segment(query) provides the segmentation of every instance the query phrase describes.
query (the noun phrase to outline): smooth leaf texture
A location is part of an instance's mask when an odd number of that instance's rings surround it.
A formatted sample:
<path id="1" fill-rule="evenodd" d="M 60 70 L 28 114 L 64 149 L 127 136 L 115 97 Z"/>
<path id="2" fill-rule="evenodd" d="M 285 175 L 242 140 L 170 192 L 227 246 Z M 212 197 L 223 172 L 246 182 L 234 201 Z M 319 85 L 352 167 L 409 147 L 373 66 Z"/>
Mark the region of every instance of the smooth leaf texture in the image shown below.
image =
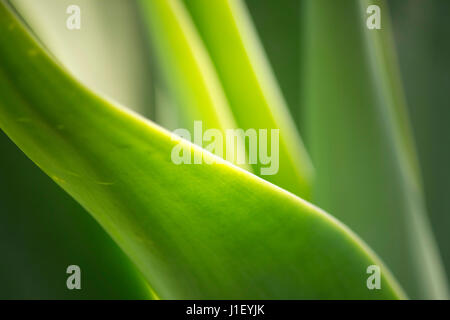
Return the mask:
<path id="1" fill-rule="evenodd" d="M 148 31 L 155 54 L 157 56 L 159 73 L 162 73 L 163 81 L 157 81 L 156 90 L 163 99 L 157 97 L 157 110 L 168 108 L 174 109 L 170 117 L 176 116 L 177 120 L 169 122 L 176 123 L 179 128 L 173 127 L 169 129 L 184 129 L 189 131 L 191 141 L 203 148 L 203 133 L 197 134 L 195 122 L 201 121 L 200 127 L 203 132 L 210 129 L 217 130 L 223 135 L 230 129 L 236 129 L 236 124 L 210 59 L 198 35 L 187 11 L 179 0 L 170 0 L 168 1 L 140 1 L 142 8 L 142 14 L 148 26 Z M 238 150 L 245 149 L 244 140 L 237 136 L 236 143 L 237 148 L 227 148 L 224 142 L 221 150 L 215 150 L 224 158 L 250 171 L 251 167 L 246 163 L 238 163 Z M 211 138 L 210 142 L 214 145 L 216 141 Z M 220 148 L 216 143 L 215 148 Z"/>
<path id="2" fill-rule="evenodd" d="M 120 103 L 146 116 L 153 116 L 152 97 L 150 70 L 150 64 L 147 56 L 135 1 L 113 0 L 104 1 L 94 0 L 11 0 L 10 2 L 20 14 L 49 51 L 78 79 L 84 84 L 95 91 L 112 97 Z M 72 14 L 67 13 L 67 9 L 72 5 L 80 7 L 80 30 L 69 30 L 66 26 L 67 21 Z"/>
<path id="3" fill-rule="evenodd" d="M 0 196 L 1 254 L 8 263 L 2 263 L 0 281 L 6 290 L 0 293 L 4 299 L 146 299 L 150 298 L 146 283 L 130 261 L 92 217 L 62 190 L 37 167 L 2 133 L 0 137 L 0 179 L 2 183 Z M 97 91 L 105 92 L 136 110 L 145 113 L 148 90 L 143 88 L 149 83 L 143 62 L 142 46 L 138 46 L 137 23 L 130 23 L 133 12 L 133 3 L 117 0 L 109 1 L 106 15 L 97 1 L 78 0 L 72 1 L 61 1 L 43 0 L 39 1 L 13 0 L 13 4 L 47 48 L 81 81 Z M 82 273 L 82 290 L 68 290 L 66 286 L 66 267 L 72 264 L 80 265 Z M 68 15 L 65 10 L 71 3 L 81 6 L 82 30 L 69 31 L 65 26 Z M 116 79 L 129 79 L 121 83 Z M 129 58 L 124 61 L 124 54 Z"/>
<path id="4" fill-rule="evenodd" d="M 335 2 L 316 0 L 307 2 L 305 14 L 308 39 L 305 45 L 307 49 L 307 70 L 304 81 L 307 94 L 305 102 L 306 120 L 310 150 L 318 172 L 313 201 L 358 232 L 386 261 L 411 298 L 447 298 L 446 280 L 426 215 L 414 149 L 410 133 L 393 53 L 391 46 L 388 11 L 383 2 L 377 1 L 377 5 L 382 6 L 382 30 L 368 30 L 365 26 L 369 2 L 349 0 Z"/>
<path id="5" fill-rule="evenodd" d="M 250 17 L 243 2 L 239 0 L 219 0 L 215 1 L 195 0 L 184 0 L 185 4 L 192 16 L 195 23 L 213 61 L 237 123 L 239 127 L 245 130 L 252 128 L 257 129 L 279 129 L 279 171 L 273 175 L 264 175 L 263 178 L 279 186 L 284 188 L 305 199 L 309 199 L 313 175 L 313 168 L 308 155 L 292 120 L 285 102 L 268 62 L 264 54 L 264 50 L 253 27 Z M 260 174 L 261 162 L 255 165 L 254 173 Z"/>
<path id="6" fill-rule="evenodd" d="M 181 2 L 177 0 L 167 1 L 139 1 L 142 8 L 141 13 L 148 27 L 147 29 L 151 40 L 153 50 L 158 59 L 158 68 L 161 73 L 179 117 L 177 125 L 194 133 L 194 121 L 203 121 L 203 130 L 212 129 L 217 129 L 224 133 L 226 129 L 233 129 L 237 127 L 211 61 L 200 39 L 188 13 Z"/>
<path id="7" fill-rule="evenodd" d="M 349 230 L 324 212 L 299 198 L 263 180 L 216 157 L 213 165 L 174 165 L 170 160 L 171 149 L 177 143 L 166 131 L 128 111 L 94 95 L 65 73 L 35 42 L 2 1 L 0 7 L 0 126 L 26 154 L 94 216 L 138 266 L 160 298 L 375 298 L 392 299 L 404 297 L 389 272 L 366 246 Z M 366 286 L 366 268 L 374 263 L 382 267 L 381 290 L 368 290 Z M 204 152 L 198 147 L 186 142 L 181 142 L 188 151 Z"/>

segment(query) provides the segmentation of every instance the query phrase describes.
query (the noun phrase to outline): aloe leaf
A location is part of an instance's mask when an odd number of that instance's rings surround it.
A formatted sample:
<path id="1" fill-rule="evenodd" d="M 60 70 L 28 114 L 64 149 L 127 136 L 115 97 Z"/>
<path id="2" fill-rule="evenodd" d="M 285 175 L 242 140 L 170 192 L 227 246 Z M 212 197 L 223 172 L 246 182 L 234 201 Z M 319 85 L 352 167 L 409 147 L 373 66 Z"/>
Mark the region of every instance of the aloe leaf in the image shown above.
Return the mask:
<path id="1" fill-rule="evenodd" d="M 213 61 L 237 123 L 239 127 L 245 130 L 252 128 L 261 129 L 279 129 L 279 171 L 273 175 L 264 175 L 263 178 L 300 196 L 305 199 L 309 199 L 313 173 L 312 164 L 291 118 L 287 107 L 264 53 L 262 46 L 254 29 L 249 15 L 242 1 L 230 0 L 207 1 L 197 0 L 184 1 L 193 19 Z M 259 174 L 261 170 L 261 162 L 254 166 L 254 173 Z"/>
<path id="2" fill-rule="evenodd" d="M 369 5 L 378 4 L 387 17 L 385 24 L 385 32 L 373 33 L 366 32 L 366 48 L 369 53 L 369 57 L 372 74 L 377 81 L 376 87 L 380 100 L 384 98 L 384 104 L 380 104 L 380 111 L 384 119 L 392 141 L 393 148 L 396 152 L 395 157 L 402 181 L 405 187 L 405 195 L 406 209 L 410 212 L 409 221 L 414 235 L 410 240 L 410 246 L 414 248 L 412 258 L 420 271 L 419 285 L 424 288 L 424 294 L 430 297 L 438 299 L 449 299 L 449 294 L 446 276 L 437 245 L 428 219 L 422 185 L 422 179 L 406 106 L 406 102 L 403 91 L 391 32 L 389 12 L 386 2 L 378 3 L 366 0 L 360 3 L 362 13 Z"/>
<path id="3" fill-rule="evenodd" d="M 382 6 L 382 30 L 370 30 L 366 29 L 366 9 L 369 3 L 350 0 L 338 2 L 308 1 L 305 13 L 308 31 L 305 89 L 307 95 L 305 103 L 309 142 L 312 156 L 318 172 L 313 201 L 358 232 L 386 261 L 412 298 L 447 298 L 446 282 L 440 260 L 427 219 L 418 174 L 418 167 L 407 119 L 390 40 L 390 31 L 387 7 L 378 0 L 376 4 Z"/>
<path id="4" fill-rule="evenodd" d="M 1 206 L 0 215 L 3 240 L 2 253 L 9 261 L 3 265 L 0 281 L 7 290 L 2 291 L 2 298 L 25 299 L 106 299 L 141 299 L 150 297 L 145 281 L 129 260 L 92 217 L 60 189 L 28 159 L 2 133 L 0 140 L 1 159 L 0 178 L 2 182 L 0 197 Z M 143 112 L 143 98 L 148 90 L 140 90 L 131 80 L 114 89 L 112 85 L 118 86 L 117 78 L 142 78 L 144 68 L 133 68 L 139 61 L 137 53 L 128 54 L 130 63 L 116 61 L 128 49 L 137 47 L 135 36 L 129 37 L 134 26 L 126 20 L 133 14 L 129 4 L 115 0 L 109 2 L 108 13 L 100 16 L 99 1 L 41 1 L 16 0 L 10 1 L 49 49 L 82 81 L 93 86 L 96 90 L 105 92 Z M 82 30 L 71 31 L 66 28 L 66 9 L 71 3 L 82 7 Z M 72 264 L 80 265 L 82 274 L 82 290 L 69 290 L 66 286 L 66 268 Z M 122 32 L 114 32 L 113 36 L 107 31 L 108 27 L 115 29 L 122 27 Z M 120 17 L 114 20 L 114 26 L 110 23 L 118 12 Z M 26 260 L 27 256 L 35 261 Z"/>
<path id="5" fill-rule="evenodd" d="M 171 1 L 140 1 L 144 20 L 148 26 L 148 30 L 158 65 L 157 69 L 162 75 L 163 81 L 156 81 L 156 92 L 157 112 L 163 117 L 157 116 L 158 120 L 171 117 L 173 121 L 165 121 L 164 124 L 179 123 L 176 127 L 168 127 L 172 129 L 182 128 L 189 131 L 192 141 L 202 147 L 204 141 L 191 136 L 196 134 L 196 121 L 202 132 L 210 129 L 217 130 L 223 134 L 237 127 L 210 59 L 183 4 L 179 1 L 169 0 Z M 227 149 L 224 142 L 222 150 L 215 150 L 230 161 L 250 171 L 251 167 L 245 163 L 238 163 L 238 152 L 245 148 L 243 139 L 237 136 L 235 149 Z"/>
<path id="6" fill-rule="evenodd" d="M 300 107 L 301 69 L 300 71 L 301 53 L 302 55 L 301 45 L 302 33 L 300 29 L 301 6 L 302 0 L 284 0 L 281 4 L 276 1 L 244 0 L 252 19 L 256 30 L 266 53 L 274 74 L 294 120 L 301 116 Z M 302 137 L 303 127 L 297 127 Z"/>
<path id="7" fill-rule="evenodd" d="M 202 120 L 205 129 L 217 129 L 224 133 L 227 129 L 237 128 L 235 122 L 210 59 L 185 8 L 181 2 L 170 0 L 168 1 L 139 1 L 150 38 L 153 50 L 157 58 L 159 71 L 164 79 L 164 85 L 173 97 L 174 105 L 179 116 L 178 125 L 194 133 L 194 122 Z"/>
<path id="8" fill-rule="evenodd" d="M 97 96 L 76 81 L 47 55 L 2 1 L 0 7 L 0 127 L 35 163 L 94 216 L 139 268 L 160 298 L 376 298 L 389 299 L 404 298 L 403 293 L 382 263 L 351 231 L 321 210 L 295 196 L 183 140 L 173 140 L 174 135 L 129 111 Z M 178 144 L 191 151 L 198 152 L 217 163 L 209 165 L 175 165 L 170 160 L 171 149 Z M 381 290 L 367 290 L 365 269 L 372 264 L 381 266 Z"/>

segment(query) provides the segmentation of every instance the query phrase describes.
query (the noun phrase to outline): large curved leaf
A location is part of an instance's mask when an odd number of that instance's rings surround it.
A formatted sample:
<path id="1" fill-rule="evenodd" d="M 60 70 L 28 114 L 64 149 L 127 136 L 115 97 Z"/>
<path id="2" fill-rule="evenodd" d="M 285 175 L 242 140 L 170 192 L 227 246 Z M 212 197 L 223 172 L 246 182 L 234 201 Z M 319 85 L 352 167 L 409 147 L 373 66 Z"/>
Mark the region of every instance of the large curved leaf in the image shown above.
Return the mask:
<path id="1" fill-rule="evenodd" d="M 144 299 L 150 297 L 146 284 L 130 261 L 92 217 L 52 181 L 13 144 L 2 131 L 0 135 L 0 249 L 4 262 L 1 267 L 0 280 L 4 289 L 0 293 L 0 298 L 17 299 Z M 10 0 L 11 4 L 23 17 L 47 48 L 82 82 L 98 91 L 103 91 L 138 111 L 148 113 L 143 109 L 148 109 L 147 88 L 148 84 L 142 49 L 137 40 L 137 23 L 130 23 L 133 14 L 132 3 L 119 0 L 109 1 L 106 15 L 98 1 L 80 0 L 54 1 Z M 71 4 L 80 5 L 82 12 L 82 30 L 73 31 L 65 29 L 66 8 Z M 66 286 L 66 267 L 72 264 L 80 265 L 82 272 L 82 290 L 68 290 Z M 126 53 L 128 59 L 122 59 Z M 128 81 L 116 81 L 120 78 Z"/>
<path id="2" fill-rule="evenodd" d="M 347 228 L 319 209 L 295 196 L 184 141 L 175 141 L 174 136 L 148 121 L 95 95 L 68 76 L 35 42 L 1 0 L 0 8 L 0 126 L 23 151 L 94 216 L 138 266 L 160 298 L 369 298 L 396 299 L 404 296 L 388 271 L 368 248 Z M 217 163 L 210 165 L 174 165 L 170 158 L 171 150 L 178 142 L 187 150 L 200 153 Z M 366 268 L 374 263 L 382 268 L 381 290 L 369 290 L 366 285 Z"/>

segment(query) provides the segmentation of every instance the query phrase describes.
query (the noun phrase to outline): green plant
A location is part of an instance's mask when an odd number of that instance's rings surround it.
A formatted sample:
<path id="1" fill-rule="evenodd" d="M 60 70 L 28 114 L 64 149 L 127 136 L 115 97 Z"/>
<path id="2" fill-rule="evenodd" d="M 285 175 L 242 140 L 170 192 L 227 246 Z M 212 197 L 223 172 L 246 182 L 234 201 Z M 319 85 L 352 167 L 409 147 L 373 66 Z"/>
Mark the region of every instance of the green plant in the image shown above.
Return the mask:
<path id="1" fill-rule="evenodd" d="M 94 93 L 67 73 L 31 34 L 6 2 L 1 0 L 0 9 L 0 127 L 45 173 L 89 211 L 135 264 L 159 298 L 248 298 L 283 299 L 322 298 L 397 299 L 407 297 L 389 271 L 370 249 L 347 227 L 314 205 L 248 172 L 210 154 L 194 144 L 181 140 L 158 125 Z M 254 127 L 287 129 L 288 134 L 281 136 L 283 172 L 272 181 L 304 197 L 310 197 L 312 168 L 268 67 L 258 51 L 262 50 L 257 43 L 244 8 L 236 1 L 216 1 L 205 16 L 203 10 L 214 2 L 174 1 L 141 1 L 148 26 L 166 83 L 187 128 L 196 119 L 205 119 L 208 127 L 224 130 L 240 126 L 244 129 Z M 327 115 L 317 106 L 325 106 L 317 100 L 321 89 L 334 93 L 332 84 L 318 78 L 323 60 L 333 66 L 334 61 L 312 43 L 311 48 L 313 57 L 310 71 L 312 80 L 308 105 L 316 108 L 310 122 L 313 130 L 328 129 L 318 117 Z M 422 237 L 414 237 L 420 258 L 432 251 L 431 276 L 440 277 L 439 262 L 425 230 L 421 221 L 413 226 Z M 215 162 L 209 165 L 175 165 L 170 158 L 172 148 L 179 143 L 185 150 Z M 382 266 L 381 290 L 367 290 L 365 269 L 371 265 Z M 329 8 L 321 1 L 309 4 L 314 11 L 310 18 L 320 31 Z M 322 144 L 312 140 L 313 160 L 318 161 L 317 169 L 326 174 L 339 173 L 339 168 L 327 168 L 323 159 L 314 155 Z M 430 291 L 423 291 L 427 298 L 445 297 L 445 285 L 435 290 L 436 283 L 425 279 L 421 285 L 431 285 Z M 312 201 L 329 205 L 319 172 L 319 182 L 313 193 Z M 362 190 L 346 201 L 359 204 L 378 190 Z M 349 213 L 369 219 L 374 215 L 361 207 Z M 231 33 L 226 42 L 214 37 L 218 30 Z M 399 123 L 386 122 L 395 132 L 387 134 L 396 140 Z M 408 191 L 399 179 L 398 195 L 408 198 Z M 384 67 L 389 63 L 376 56 L 372 62 Z M 366 229 L 351 221 L 357 231 L 366 236 Z M 400 158 L 392 167 L 402 169 L 404 158 Z M 378 45 L 378 40 L 367 36 L 369 45 Z M 227 48 L 235 49 L 233 57 L 224 54 Z M 242 78 L 234 79 L 232 70 L 239 71 Z M 353 113 L 336 114 L 348 120 Z M 357 13 L 356 5 L 343 12 Z M 386 228 L 390 221 L 381 220 L 381 228 Z M 394 101 L 388 108 L 396 110 L 397 105 Z M 390 252 L 380 247 L 382 256 Z M 407 224 L 398 222 L 398 226 L 408 228 Z M 416 273 L 425 272 L 419 265 Z M 419 294 L 409 289 L 406 294 Z M 250 108 L 242 111 L 241 104 Z M 357 170 L 359 164 L 350 162 Z M 243 87 L 248 95 L 239 92 Z M 343 129 L 343 136 L 350 134 Z"/>

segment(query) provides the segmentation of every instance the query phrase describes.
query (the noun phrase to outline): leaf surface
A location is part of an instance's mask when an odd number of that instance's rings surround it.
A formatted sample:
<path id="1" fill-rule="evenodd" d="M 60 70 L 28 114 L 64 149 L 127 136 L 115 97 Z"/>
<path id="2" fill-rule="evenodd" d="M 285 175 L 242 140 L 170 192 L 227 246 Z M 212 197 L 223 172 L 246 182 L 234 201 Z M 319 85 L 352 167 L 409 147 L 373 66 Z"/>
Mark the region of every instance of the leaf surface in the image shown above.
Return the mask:
<path id="1" fill-rule="evenodd" d="M 237 124 L 241 129 L 279 129 L 279 171 L 272 175 L 262 175 L 263 178 L 305 199 L 309 199 L 313 176 L 313 167 L 307 152 L 292 120 L 283 96 L 274 76 L 244 3 L 239 0 L 219 0 L 215 1 L 193 0 L 185 0 L 185 4 L 191 14 L 213 62 Z M 262 164 L 260 160 L 254 167 L 255 174 L 261 175 Z"/>
<path id="2" fill-rule="evenodd" d="M 363 242 L 346 227 L 318 208 L 275 186 L 206 152 L 193 144 L 178 139 L 160 127 L 115 104 L 95 95 L 77 82 L 48 56 L 20 23 L 5 3 L 0 1 L 0 127 L 45 172 L 92 214 L 139 268 L 159 297 L 167 299 L 188 298 L 258 298 L 275 299 L 324 298 L 396 299 L 405 297 L 387 269 Z M 202 152 L 205 157 L 217 161 L 210 165 L 175 165 L 170 158 L 172 148 L 178 144 L 193 152 Z M 381 290 L 368 290 L 366 268 L 374 264 L 381 266 Z"/>

